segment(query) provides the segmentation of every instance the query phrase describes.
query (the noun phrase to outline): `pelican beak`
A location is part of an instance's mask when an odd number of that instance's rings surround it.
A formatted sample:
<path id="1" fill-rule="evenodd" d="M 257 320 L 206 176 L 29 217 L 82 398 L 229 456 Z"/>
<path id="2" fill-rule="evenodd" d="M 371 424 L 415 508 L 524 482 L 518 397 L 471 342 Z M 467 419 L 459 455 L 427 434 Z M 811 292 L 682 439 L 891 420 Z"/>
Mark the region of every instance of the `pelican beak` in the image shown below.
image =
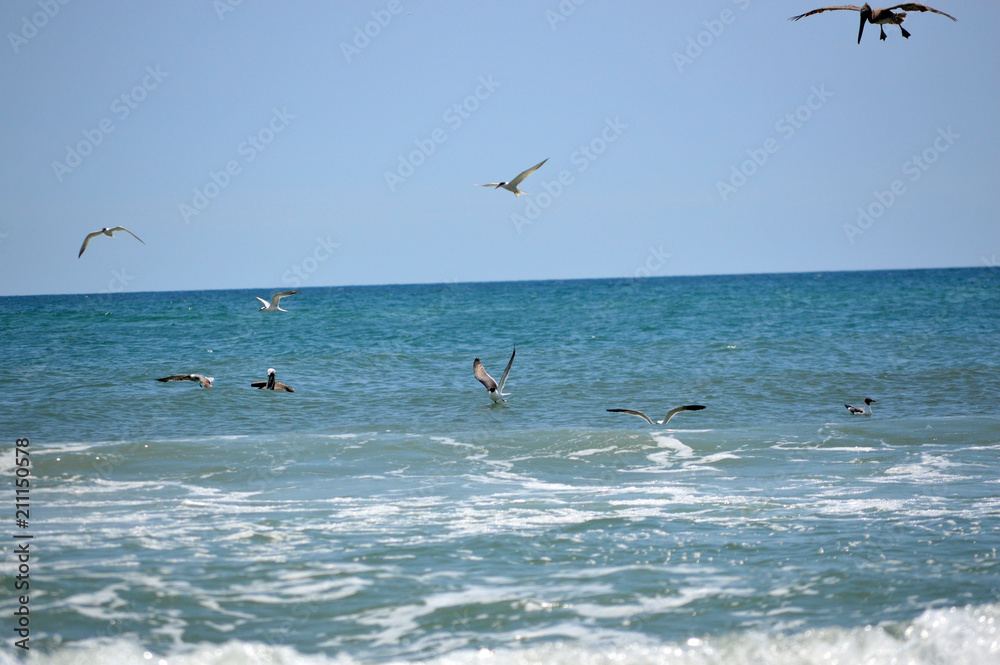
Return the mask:
<path id="1" fill-rule="evenodd" d="M 861 16 L 859 29 L 858 40 L 858 44 L 860 44 L 867 17 L 865 12 L 861 12 Z"/>

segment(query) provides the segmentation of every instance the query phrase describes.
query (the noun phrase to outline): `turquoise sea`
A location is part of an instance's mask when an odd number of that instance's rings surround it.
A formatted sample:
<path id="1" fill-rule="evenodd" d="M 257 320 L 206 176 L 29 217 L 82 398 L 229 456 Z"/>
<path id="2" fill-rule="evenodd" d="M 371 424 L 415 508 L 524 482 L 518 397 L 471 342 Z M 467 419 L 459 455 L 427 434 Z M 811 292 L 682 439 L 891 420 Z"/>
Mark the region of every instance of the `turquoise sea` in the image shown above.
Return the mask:
<path id="1" fill-rule="evenodd" d="M 288 313 L 258 313 L 257 290 L 18 297 L 0 298 L 0 446 L 0 663 L 159 664 L 544 663 L 728 663 L 999 663 L 1000 653 L 1000 269 L 970 269 L 304 289 L 281 303 Z M 15 647 L 19 617 L 17 536 L 30 535 L 30 653 Z M 30 520 L 15 522 L 15 440 L 30 439 Z M 516 344 L 507 404 L 493 405 L 471 371 L 476 356 L 497 379 Z M 606 408 L 640 408 L 656 419 L 681 403 L 706 405 L 658 427 Z M 216 377 L 213 389 L 154 379 L 190 371 Z M 256 391 L 269 366 L 295 393 Z M 873 416 L 851 416 L 843 406 L 874 397 Z"/>

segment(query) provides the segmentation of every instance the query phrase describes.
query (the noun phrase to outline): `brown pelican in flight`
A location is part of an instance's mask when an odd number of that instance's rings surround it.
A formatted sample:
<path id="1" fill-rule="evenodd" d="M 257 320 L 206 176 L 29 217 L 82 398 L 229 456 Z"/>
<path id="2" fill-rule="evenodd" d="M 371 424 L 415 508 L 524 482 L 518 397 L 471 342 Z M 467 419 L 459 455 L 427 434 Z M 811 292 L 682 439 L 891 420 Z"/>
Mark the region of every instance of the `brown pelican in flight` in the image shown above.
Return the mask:
<path id="1" fill-rule="evenodd" d="M 676 407 L 668 411 L 666 417 L 660 421 L 654 421 L 641 411 L 628 409 L 606 409 L 610 412 L 623 413 L 636 416 L 642 418 L 651 425 L 665 425 L 677 414 L 684 411 L 696 411 L 705 409 L 707 407 L 700 405 L 688 405 Z"/>
<path id="2" fill-rule="evenodd" d="M 251 386 L 259 389 L 274 390 L 278 391 L 295 392 L 293 388 L 281 382 L 276 381 L 274 368 L 269 368 L 267 371 L 268 377 L 266 381 L 251 382 Z"/>
<path id="3" fill-rule="evenodd" d="M 882 26 L 888 24 L 899 25 L 903 38 L 909 38 L 910 34 L 902 25 L 907 12 L 932 12 L 948 17 L 954 21 L 958 20 L 952 16 L 943 12 L 918 3 L 903 3 L 891 7 L 872 9 L 867 3 L 860 7 L 853 5 L 833 6 L 816 9 L 789 19 L 795 21 L 807 16 L 832 10 L 851 10 L 860 12 L 860 24 L 858 38 L 859 44 L 866 22 L 880 26 L 880 40 L 886 40 L 886 35 Z M 904 10 L 896 14 L 891 10 Z"/>
<path id="4" fill-rule="evenodd" d="M 121 226 L 116 227 L 110 228 L 105 227 L 101 230 L 90 233 L 86 236 L 80 249 L 78 256 L 80 258 L 93 238 L 101 235 L 105 235 L 109 237 L 113 237 L 114 232 L 123 231 L 131 235 L 144 244 L 146 244 L 140 238 L 126 228 Z"/>
<path id="5" fill-rule="evenodd" d="M 548 158 L 532 167 L 524 171 L 519 174 L 509 182 L 491 183 L 477 186 L 487 187 L 491 187 L 495 189 L 501 187 L 514 193 L 518 197 L 522 194 L 527 193 L 517 188 L 519 184 L 538 169 L 546 162 Z"/>
<path id="6" fill-rule="evenodd" d="M 279 303 L 281 298 L 299 293 L 298 289 L 274 294 L 271 298 L 269 302 L 259 297 L 255 297 L 263 304 L 259 311 L 274 312 L 278 311 L 287 312 L 287 310 L 280 308 Z"/>
<path id="7" fill-rule="evenodd" d="M 511 368 L 516 352 L 516 347 L 515 347 L 498 384 L 487 372 L 478 357 L 474 360 L 473 366 L 475 378 L 479 380 L 486 388 L 491 399 L 495 403 L 506 402 L 504 398 L 511 393 L 504 393 L 503 390 Z"/>
<path id="8" fill-rule="evenodd" d="M 203 388 L 211 388 L 214 377 L 207 377 L 201 374 L 181 374 L 179 375 L 172 375 L 164 378 L 156 379 L 160 382 L 177 381 L 187 381 L 198 382 Z"/>
<path id="9" fill-rule="evenodd" d="M 876 403 L 876 400 L 865 398 L 865 407 L 863 408 L 845 404 L 845 406 L 852 415 L 863 415 L 870 416 L 872 415 L 871 406 L 872 403 Z"/>

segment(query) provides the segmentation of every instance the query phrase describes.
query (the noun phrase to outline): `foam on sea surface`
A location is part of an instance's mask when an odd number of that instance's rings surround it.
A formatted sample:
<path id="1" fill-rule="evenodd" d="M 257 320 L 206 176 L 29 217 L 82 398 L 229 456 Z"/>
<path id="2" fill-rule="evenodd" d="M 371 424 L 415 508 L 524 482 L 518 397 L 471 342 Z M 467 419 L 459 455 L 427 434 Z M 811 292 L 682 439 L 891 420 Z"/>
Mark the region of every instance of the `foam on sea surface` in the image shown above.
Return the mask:
<path id="1" fill-rule="evenodd" d="M 906 663 L 910 665 L 983 665 L 1000 662 L 1000 604 L 928 610 L 910 621 L 848 628 L 829 627 L 782 634 L 749 631 L 717 635 L 693 636 L 682 642 L 661 642 L 639 635 L 632 636 L 627 630 L 588 631 L 578 626 L 552 627 L 543 634 L 529 632 L 511 636 L 511 648 L 478 648 L 473 642 L 438 656 L 417 660 L 395 658 L 375 660 L 332 648 L 325 653 L 302 653 L 288 646 L 234 640 L 220 644 L 195 644 L 167 653 L 153 653 L 132 639 L 90 640 L 47 653 L 32 651 L 26 660 L 16 659 L 9 650 L 0 651 L 0 665 L 24 663 L 31 665 L 133 665 L 350 665 L 375 662 L 422 663 L 429 665 L 660 665 L 828 665 L 835 662 L 856 665 L 884 665 L 888 663 Z M 406 621 L 398 612 L 393 616 L 372 617 L 374 621 L 388 625 Z M 440 597 L 440 604 L 469 599 Z M 435 608 L 413 608 L 412 612 L 431 611 Z"/>

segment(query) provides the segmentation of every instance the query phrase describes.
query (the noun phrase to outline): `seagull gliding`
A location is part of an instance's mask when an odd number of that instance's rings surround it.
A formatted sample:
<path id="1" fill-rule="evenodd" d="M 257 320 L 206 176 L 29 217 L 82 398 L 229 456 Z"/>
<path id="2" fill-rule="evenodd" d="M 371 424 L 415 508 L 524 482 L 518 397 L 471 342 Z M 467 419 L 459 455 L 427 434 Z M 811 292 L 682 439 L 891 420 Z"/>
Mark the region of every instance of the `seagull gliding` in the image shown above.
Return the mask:
<path id="1" fill-rule="evenodd" d="M 79 259 L 93 238 L 101 235 L 105 235 L 112 238 L 114 233 L 119 231 L 123 231 L 133 236 L 143 244 L 146 244 L 140 238 L 126 228 L 121 226 L 110 228 L 106 227 L 101 230 L 90 233 L 86 236 L 78 255 Z"/>
<path id="2" fill-rule="evenodd" d="M 684 411 L 696 411 L 705 409 L 707 407 L 700 405 L 688 405 L 676 407 L 668 411 L 666 417 L 660 421 L 654 421 L 641 411 L 628 409 L 606 409 L 611 412 L 623 413 L 636 416 L 641 418 L 652 425 L 665 425 L 677 414 Z"/>
<path id="3" fill-rule="evenodd" d="M 491 183 L 480 185 L 476 185 L 482 187 L 503 188 L 514 193 L 518 197 L 526 192 L 518 189 L 518 185 L 530 175 L 542 166 L 546 162 L 548 158 L 532 167 L 524 171 L 519 174 L 509 182 Z"/>
<path id="4" fill-rule="evenodd" d="M 299 293 L 298 289 L 274 294 L 269 302 L 259 297 L 255 297 L 264 305 L 258 311 L 274 312 L 278 311 L 287 312 L 287 310 L 280 308 L 279 303 L 281 298 Z"/>

